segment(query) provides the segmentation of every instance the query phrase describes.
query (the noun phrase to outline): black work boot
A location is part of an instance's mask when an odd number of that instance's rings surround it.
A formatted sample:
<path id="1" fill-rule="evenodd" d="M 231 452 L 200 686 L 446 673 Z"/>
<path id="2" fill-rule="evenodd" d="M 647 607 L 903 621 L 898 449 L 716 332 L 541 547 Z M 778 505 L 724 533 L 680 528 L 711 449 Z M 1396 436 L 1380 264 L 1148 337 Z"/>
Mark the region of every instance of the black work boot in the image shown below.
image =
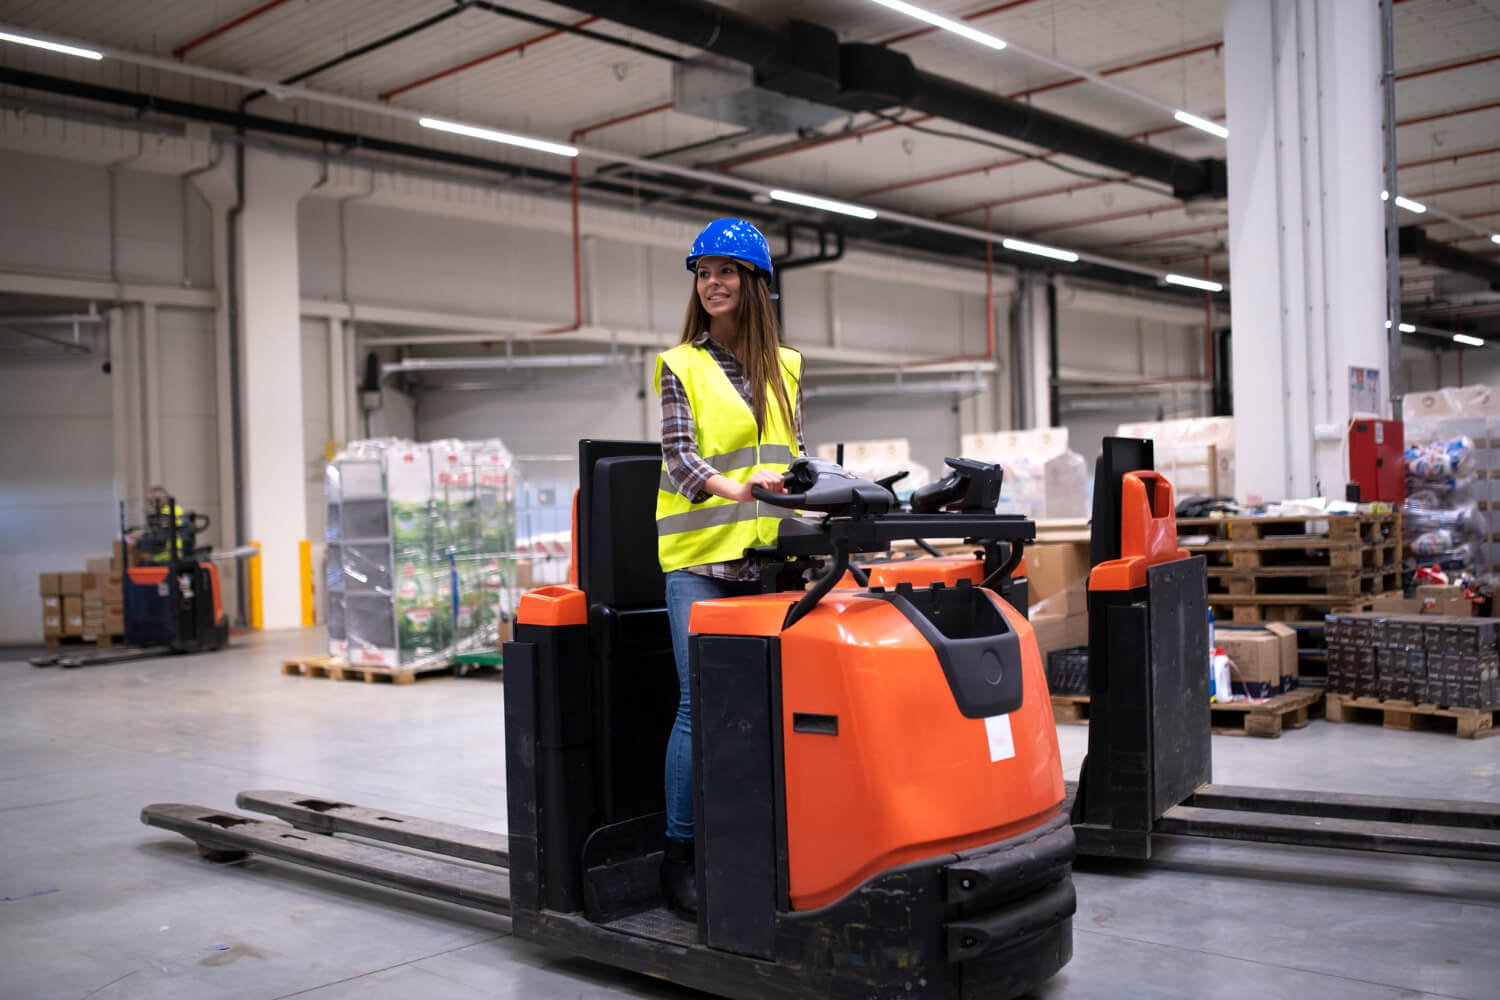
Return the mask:
<path id="1" fill-rule="evenodd" d="M 661 871 L 662 890 L 667 909 L 684 919 L 695 920 L 697 909 L 696 875 L 694 861 L 694 840 L 667 837 L 665 841 L 665 848 Z"/>

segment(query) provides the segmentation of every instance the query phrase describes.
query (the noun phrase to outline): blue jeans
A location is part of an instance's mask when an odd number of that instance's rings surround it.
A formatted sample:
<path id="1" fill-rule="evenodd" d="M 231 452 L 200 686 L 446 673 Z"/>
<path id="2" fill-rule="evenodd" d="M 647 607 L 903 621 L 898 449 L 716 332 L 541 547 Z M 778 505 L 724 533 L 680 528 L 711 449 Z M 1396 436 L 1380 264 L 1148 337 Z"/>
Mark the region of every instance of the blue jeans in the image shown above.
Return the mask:
<path id="1" fill-rule="evenodd" d="M 693 764 L 689 663 L 689 623 L 692 604 L 699 601 L 760 593 L 760 581 L 733 581 L 716 579 L 682 570 L 667 573 L 665 596 L 679 686 L 679 703 L 666 754 L 665 778 L 667 837 L 692 840 L 694 833 Z"/>

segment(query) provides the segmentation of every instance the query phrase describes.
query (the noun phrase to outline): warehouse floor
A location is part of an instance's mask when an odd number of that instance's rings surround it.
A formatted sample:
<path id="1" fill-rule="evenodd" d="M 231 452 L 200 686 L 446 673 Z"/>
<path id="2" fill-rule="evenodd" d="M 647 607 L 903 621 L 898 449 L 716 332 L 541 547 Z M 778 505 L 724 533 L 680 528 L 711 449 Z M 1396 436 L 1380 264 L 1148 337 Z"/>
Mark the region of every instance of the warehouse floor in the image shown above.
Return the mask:
<path id="1" fill-rule="evenodd" d="M 496 830 L 505 825 L 500 683 L 496 677 L 442 678 L 399 687 L 281 676 L 278 658 L 316 650 L 317 632 L 243 638 L 225 653 L 63 672 L 0 661 L 0 996 L 8 998 L 411 998 L 512 998 L 695 997 L 701 995 L 513 941 L 507 920 L 254 859 L 225 867 L 201 861 L 188 840 L 138 823 L 143 804 L 174 800 L 228 808 L 242 788 L 288 788 Z M 1074 960 L 1041 992 L 1044 997 L 1442 997 L 1493 998 L 1500 974 L 1500 866 L 1185 840 L 1152 868 L 1090 865 L 1079 870 Z M 1224 782 L 1441 797 L 1500 795 L 1500 741 L 1317 722 L 1274 741 L 1215 736 L 1216 779 Z M 1068 777 L 1076 777 L 1088 730 L 1064 725 L 1059 734 Z"/>

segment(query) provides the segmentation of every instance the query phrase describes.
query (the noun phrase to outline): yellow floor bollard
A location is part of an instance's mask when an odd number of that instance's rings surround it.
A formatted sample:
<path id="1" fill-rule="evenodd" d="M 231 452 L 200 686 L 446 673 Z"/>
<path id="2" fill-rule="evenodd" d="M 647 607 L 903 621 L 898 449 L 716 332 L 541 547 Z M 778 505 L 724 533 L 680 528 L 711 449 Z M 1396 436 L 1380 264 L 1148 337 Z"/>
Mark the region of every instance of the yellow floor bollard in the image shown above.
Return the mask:
<path id="1" fill-rule="evenodd" d="M 302 626 L 307 627 L 315 626 L 315 607 L 311 549 L 311 542 L 305 538 L 299 542 L 299 556 L 302 606 Z"/>
<path id="2" fill-rule="evenodd" d="M 247 559 L 248 588 L 250 628 L 258 630 L 263 629 L 262 574 L 260 544 L 257 540 L 248 543 L 256 547 L 256 552 Z"/>

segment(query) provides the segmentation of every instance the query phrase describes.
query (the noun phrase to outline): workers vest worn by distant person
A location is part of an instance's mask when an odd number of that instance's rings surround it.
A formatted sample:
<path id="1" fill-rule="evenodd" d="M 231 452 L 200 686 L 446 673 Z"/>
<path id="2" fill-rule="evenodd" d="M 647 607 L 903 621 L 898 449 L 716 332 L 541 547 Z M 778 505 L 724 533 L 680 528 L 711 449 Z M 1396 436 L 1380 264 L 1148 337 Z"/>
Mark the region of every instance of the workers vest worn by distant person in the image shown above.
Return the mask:
<path id="1" fill-rule="evenodd" d="M 663 461 L 656 507 L 659 562 L 666 575 L 666 600 L 679 684 L 679 706 L 668 746 L 665 771 L 667 830 L 662 886 L 667 908 L 688 919 L 696 913 L 696 884 L 693 857 L 692 739 L 688 675 L 689 615 L 694 602 L 756 593 L 760 590 L 758 564 L 744 557 L 745 549 L 775 542 L 781 518 L 791 513 L 753 500 L 752 486 L 784 493 L 782 477 L 793 458 L 805 454 L 801 414 L 802 355 L 782 346 L 769 286 L 773 271 L 767 240 L 751 223 L 741 219 L 720 219 L 709 224 L 695 241 L 685 262 L 694 279 L 679 345 L 658 356 L 655 384 L 661 400 Z"/>
<path id="2" fill-rule="evenodd" d="M 187 517 L 181 507 L 169 501 L 169 495 L 163 487 L 157 486 L 149 490 L 147 506 L 147 530 L 141 533 L 135 541 L 136 548 L 143 553 L 147 562 L 153 565 L 166 565 L 171 562 L 170 544 L 172 523 L 176 523 L 176 554 L 178 561 L 183 558 L 184 531 Z"/>

